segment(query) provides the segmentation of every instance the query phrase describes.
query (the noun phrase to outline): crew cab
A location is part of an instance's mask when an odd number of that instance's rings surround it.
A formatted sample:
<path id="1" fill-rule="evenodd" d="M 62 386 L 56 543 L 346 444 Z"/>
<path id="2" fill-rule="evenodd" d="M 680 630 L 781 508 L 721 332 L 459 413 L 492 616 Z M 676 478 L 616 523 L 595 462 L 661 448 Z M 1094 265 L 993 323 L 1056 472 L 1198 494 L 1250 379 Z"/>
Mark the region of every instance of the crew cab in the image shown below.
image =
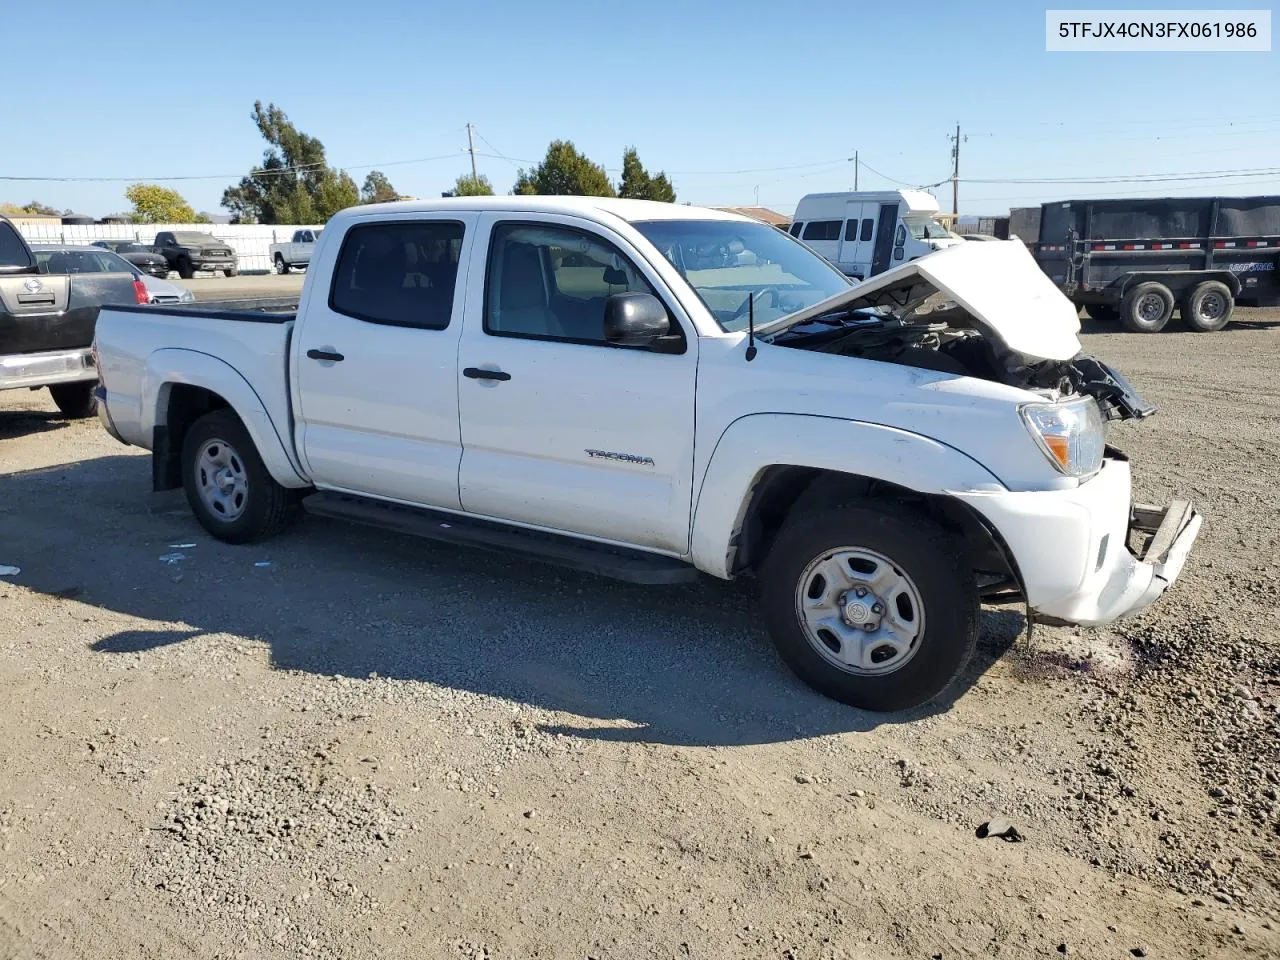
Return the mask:
<path id="1" fill-rule="evenodd" d="M 287 274 L 294 268 L 308 266 L 315 243 L 322 232 L 321 228 L 306 228 L 295 230 L 290 241 L 286 243 L 272 243 L 269 248 L 269 253 L 274 270 L 280 274 Z"/>
<path id="2" fill-rule="evenodd" d="M 208 234 L 192 231 L 161 231 L 156 234 L 153 250 L 165 258 L 169 269 L 179 272 L 181 279 L 191 279 L 197 271 L 223 272 L 226 277 L 238 276 L 238 262 L 235 254 L 230 246 Z"/>
<path id="3" fill-rule="evenodd" d="M 91 417 L 95 410 L 94 390 L 97 374 L 91 353 L 95 322 L 103 303 L 135 304 L 149 302 L 146 289 L 129 264 L 118 260 L 119 268 L 102 269 L 96 258 L 115 256 L 95 248 L 42 247 L 34 251 L 10 221 L 0 217 L 0 390 L 48 388 L 58 409 L 68 417 Z M 94 261 L 87 270 L 80 269 L 80 257 Z"/>
<path id="4" fill-rule="evenodd" d="M 147 307 L 105 310 L 97 328 L 102 422 L 117 440 L 151 449 L 155 489 L 183 488 L 195 516 L 211 535 L 234 544 L 266 538 L 303 511 L 489 548 L 516 562 L 531 556 L 644 584 L 754 576 L 760 583 L 764 621 L 784 660 L 812 687 L 858 708 L 896 711 L 936 697 L 958 676 L 975 647 L 980 600 L 1022 600 L 1037 619 L 1090 625 L 1136 614 L 1162 595 L 1178 575 L 1200 528 L 1201 516 L 1184 500 L 1161 507 L 1130 504 L 1130 462 L 1105 442 L 1106 421 L 1153 413 L 1120 374 L 1080 351 L 1077 313 L 1019 243 L 959 244 L 856 284 L 787 233 L 731 213 L 647 201 L 570 197 L 490 197 L 368 205 L 340 212 L 323 231 L 295 313 Z"/>

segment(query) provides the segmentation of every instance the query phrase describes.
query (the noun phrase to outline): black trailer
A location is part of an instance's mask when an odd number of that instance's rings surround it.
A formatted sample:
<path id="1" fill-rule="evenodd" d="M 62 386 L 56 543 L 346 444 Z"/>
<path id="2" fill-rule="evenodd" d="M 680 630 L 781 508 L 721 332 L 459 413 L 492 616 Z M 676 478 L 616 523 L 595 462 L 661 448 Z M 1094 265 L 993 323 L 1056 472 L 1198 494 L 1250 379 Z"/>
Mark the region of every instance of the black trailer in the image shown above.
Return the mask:
<path id="1" fill-rule="evenodd" d="M 1198 331 L 1220 330 L 1227 324 L 1235 304 L 1256 306 L 1280 304 L 1280 196 L 1244 197 L 1078 200 L 1042 204 L 1037 242 L 1029 245 L 1041 267 L 1072 301 L 1083 306 L 1091 318 L 1104 321 L 1121 320 L 1126 328 L 1138 332 L 1157 332 L 1167 324 L 1177 306 L 1187 328 Z"/>

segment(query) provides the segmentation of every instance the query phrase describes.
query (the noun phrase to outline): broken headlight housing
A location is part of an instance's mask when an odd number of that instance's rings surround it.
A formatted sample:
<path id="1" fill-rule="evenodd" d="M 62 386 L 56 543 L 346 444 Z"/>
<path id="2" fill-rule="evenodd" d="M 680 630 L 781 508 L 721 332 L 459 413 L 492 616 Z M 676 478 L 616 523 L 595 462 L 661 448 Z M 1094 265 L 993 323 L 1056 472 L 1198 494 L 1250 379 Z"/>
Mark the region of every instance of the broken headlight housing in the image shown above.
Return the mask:
<path id="1" fill-rule="evenodd" d="M 1032 403 L 1021 406 L 1019 411 L 1030 433 L 1055 468 L 1065 475 L 1080 478 L 1087 478 L 1101 469 L 1105 448 L 1105 429 L 1103 417 L 1096 401 L 1091 397 L 1079 397 L 1065 402 Z"/>

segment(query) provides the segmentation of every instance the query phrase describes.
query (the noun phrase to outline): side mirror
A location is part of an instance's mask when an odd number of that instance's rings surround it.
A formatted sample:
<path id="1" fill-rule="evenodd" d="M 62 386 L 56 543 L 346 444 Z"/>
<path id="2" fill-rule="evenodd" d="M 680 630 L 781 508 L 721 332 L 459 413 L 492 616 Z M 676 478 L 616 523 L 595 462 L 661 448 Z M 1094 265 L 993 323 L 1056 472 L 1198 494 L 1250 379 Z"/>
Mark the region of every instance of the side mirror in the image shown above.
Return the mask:
<path id="1" fill-rule="evenodd" d="M 670 331 L 670 321 L 665 308 L 659 300 L 651 294 L 631 292 L 611 295 L 606 302 L 603 325 L 604 339 L 611 343 L 627 346 L 650 346 L 657 340 L 668 335 Z"/>

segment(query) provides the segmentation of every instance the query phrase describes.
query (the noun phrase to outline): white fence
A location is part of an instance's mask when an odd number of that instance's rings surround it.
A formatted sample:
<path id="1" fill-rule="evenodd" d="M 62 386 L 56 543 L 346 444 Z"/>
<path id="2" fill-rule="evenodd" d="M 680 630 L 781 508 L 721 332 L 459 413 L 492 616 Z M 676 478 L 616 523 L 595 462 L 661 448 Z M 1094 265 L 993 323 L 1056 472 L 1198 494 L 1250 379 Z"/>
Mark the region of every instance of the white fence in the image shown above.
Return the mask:
<path id="1" fill-rule="evenodd" d="M 314 229 L 322 225 L 237 225 L 215 224 L 107 224 L 65 225 L 55 222 L 41 223 L 29 222 L 18 224 L 21 233 L 32 243 L 58 243 L 87 245 L 96 240 L 130 240 L 150 245 L 159 231 L 192 231 L 208 234 L 232 247 L 238 257 L 239 269 L 244 272 L 263 272 L 273 269 L 268 249 L 271 243 L 290 241 L 295 230 L 307 228 Z"/>

